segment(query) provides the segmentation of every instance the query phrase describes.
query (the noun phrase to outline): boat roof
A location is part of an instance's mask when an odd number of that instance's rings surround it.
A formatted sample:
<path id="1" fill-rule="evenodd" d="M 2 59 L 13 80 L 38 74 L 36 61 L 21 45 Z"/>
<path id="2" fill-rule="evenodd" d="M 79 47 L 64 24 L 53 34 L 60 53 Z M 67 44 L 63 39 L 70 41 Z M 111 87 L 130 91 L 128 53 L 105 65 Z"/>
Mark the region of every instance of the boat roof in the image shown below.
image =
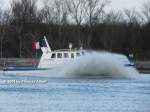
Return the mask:
<path id="1" fill-rule="evenodd" d="M 78 52 L 82 50 L 79 49 L 61 49 L 52 51 L 53 52 Z"/>

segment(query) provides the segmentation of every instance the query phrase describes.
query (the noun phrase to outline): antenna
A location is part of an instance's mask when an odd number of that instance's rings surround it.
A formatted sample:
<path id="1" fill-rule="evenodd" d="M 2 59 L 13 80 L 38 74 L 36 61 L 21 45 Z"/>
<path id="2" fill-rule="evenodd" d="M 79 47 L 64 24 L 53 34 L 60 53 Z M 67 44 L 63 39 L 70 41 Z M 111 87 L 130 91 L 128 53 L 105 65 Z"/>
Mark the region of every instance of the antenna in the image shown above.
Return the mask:
<path id="1" fill-rule="evenodd" d="M 71 51 L 72 47 L 72 43 L 69 43 L 69 48 Z"/>

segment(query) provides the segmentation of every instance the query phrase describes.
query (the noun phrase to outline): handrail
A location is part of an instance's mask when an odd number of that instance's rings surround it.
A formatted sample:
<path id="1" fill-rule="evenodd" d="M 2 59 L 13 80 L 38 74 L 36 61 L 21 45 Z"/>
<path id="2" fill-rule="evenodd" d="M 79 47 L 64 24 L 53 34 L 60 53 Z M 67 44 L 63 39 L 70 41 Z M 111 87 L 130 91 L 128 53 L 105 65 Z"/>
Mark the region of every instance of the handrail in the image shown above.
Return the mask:
<path id="1" fill-rule="evenodd" d="M 39 60 L 37 59 L 18 59 L 16 58 L 15 60 L 10 58 L 8 59 L 0 59 L 0 67 L 6 68 L 12 66 L 30 66 L 37 67 L 37 66 L 39 62 Z"/>

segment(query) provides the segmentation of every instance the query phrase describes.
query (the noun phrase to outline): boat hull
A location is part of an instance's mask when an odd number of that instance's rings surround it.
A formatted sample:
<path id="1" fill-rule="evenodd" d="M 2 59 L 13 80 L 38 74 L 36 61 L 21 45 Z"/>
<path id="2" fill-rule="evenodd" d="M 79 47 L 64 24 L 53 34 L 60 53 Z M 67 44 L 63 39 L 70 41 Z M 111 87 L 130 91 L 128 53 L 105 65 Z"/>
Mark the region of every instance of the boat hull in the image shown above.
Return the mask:
<path id="1" fill-rule="evenodd" d="M 8 69 L 1 69 L 0 71 L 0 75 L 5 76 L 22 76 L 41 77 L 57 78 L 70 78 L 85 77 L 90 75 L 90 77 L 106 76 L 110 74 L 99 73 L 95 74 L 94 73 L 92 74 L 93 73 L 89 74 L 81 74 L 77 72 L 77 74 L 73 72 L 69 72 L 69 74 L 66 72 L 65 74 L 64 70 L 65 72 L 64 68 L 40 68 L 41 69 L 37 68 L 8 68 L 10 69 L 6 68 Z M 135 71 L 135 68 L 132 66 L 125 66 L 125 68 L 126 68 L 130 71 Z"/>

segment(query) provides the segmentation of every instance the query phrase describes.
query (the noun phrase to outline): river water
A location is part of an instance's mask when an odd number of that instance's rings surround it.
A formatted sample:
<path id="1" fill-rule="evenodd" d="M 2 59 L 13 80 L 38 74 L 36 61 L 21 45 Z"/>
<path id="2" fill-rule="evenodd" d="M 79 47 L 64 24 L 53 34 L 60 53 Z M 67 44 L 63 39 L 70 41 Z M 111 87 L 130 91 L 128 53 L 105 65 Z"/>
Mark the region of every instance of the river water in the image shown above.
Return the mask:
<path id="1" fill-rule="evenodd" d="M 64 78 L 44 78 L 38 77 L 16 76 L 0 76 L 0 112 L 150 112 L 150 74 L 141 74 L 134 79 L 120 78 L 100 78 L 96 79 L 86 78 L 74 78 L 70 79 Z"/>

